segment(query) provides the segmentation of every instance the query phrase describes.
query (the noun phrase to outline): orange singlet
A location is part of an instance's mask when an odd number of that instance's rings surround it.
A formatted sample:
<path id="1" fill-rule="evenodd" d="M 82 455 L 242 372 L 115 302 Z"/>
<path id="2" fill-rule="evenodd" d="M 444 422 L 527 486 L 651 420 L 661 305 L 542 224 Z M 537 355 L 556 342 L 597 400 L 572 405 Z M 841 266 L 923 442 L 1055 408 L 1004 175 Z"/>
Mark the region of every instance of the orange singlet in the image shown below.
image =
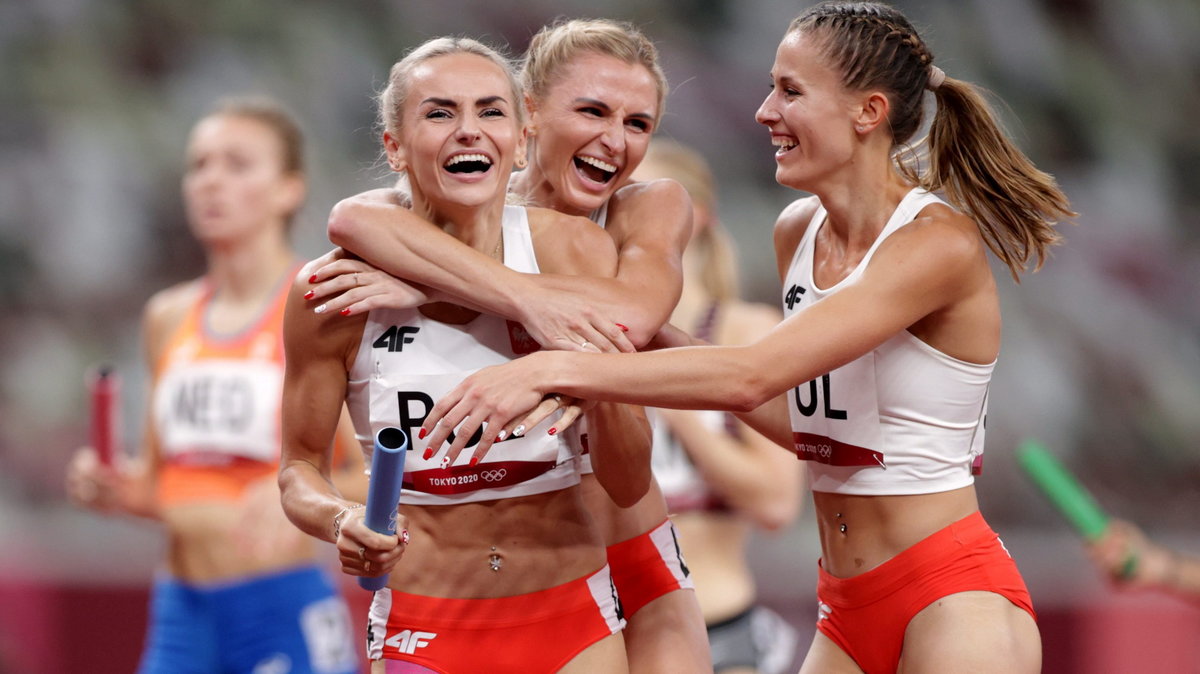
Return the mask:
<path id="1" fill-rule="evenodd" d="M 154 371 L 153 421 L 159 442 L 162 463 L 156 493 L 162 506 L 208 501 L 238 501 L 247 484 L 277 472 L 280 453 L 280 404 L 284 371 L 283 318 L 286 298 L 295 269 L 291 269 L 263 307 L 257 320 L 239 334 L 216 335 L 205 325 L 214 290 L 206 278 L 195 282 L 203 284 L 199 297 L 169 341 Z"/>

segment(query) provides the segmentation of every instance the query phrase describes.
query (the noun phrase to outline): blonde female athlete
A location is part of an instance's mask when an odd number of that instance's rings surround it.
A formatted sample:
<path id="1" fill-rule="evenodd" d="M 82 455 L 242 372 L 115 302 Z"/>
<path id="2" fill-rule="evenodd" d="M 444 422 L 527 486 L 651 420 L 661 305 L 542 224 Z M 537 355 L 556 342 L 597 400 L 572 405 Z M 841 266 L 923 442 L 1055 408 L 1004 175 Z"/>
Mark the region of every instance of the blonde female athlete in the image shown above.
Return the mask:
<path id="1" fill-rule="evenodd" d="M 288 224 L 305 196 L 302 138 L 297 124 L 276 104 L 265 101 L 240 101 L 221 106 L 196 124 L 189 137 L 183 192 L 189 226 L 206 251 L 208 269 L 203 277 L 160 291 L 151 298 L 144 311 L 144 340 L 151 377 L 146 427 L 139 461 L 115 469 L 99 465 L 91 448 L 80 451 L 71 466 L 67 484 L 76 503 L 104 512 L 130 514 L 162 521 L 168 537 L 167 560 L 153 587 L 149 633 L 139 672 L 152 673 L 251 671 L 356 672 L 359 664 L 346 607 L 317 559 L 317 543 L 288 523 L 279 504 L 280 399 L 284 376 L 283 311 L 288 288 L 300 264 L 287 239 Z M 338 474 L 340 487 L 351 494 L 366 492 L 360 455 L 351 450 Z M 347 418 L 341 428 L 341 446 L 353 448 L 353 434 Z"/>
<path id="2" fill-rule="evenodd" d="M 603 226 L 619 249 L 618 270 L 615 279 L 584 279 L 552 275 L 519 274 L 464 246 L 406 209 L 387 191 L 368 193 L 337 205 L 330 219 L 330 239 L 387 272 L 467 304 L 517 320 L 544 348 L 626 351 L 649 340 L 670 315 L 681 288 L 680 258 L 691 232 L 689 198 L 679 183 L 667 180 L 628 184 L 628 177 L 641 161 L 662 115 L 667 88 L 654 45 L 631 25 L 603 20 L 573 20 L 545 27 L 533 38 L 524 59 L 523 76 L 530 115 L 531 164 L 515 176 L 510 189 L 529 203 L 575 215 L 586 215 Z M 628 623 L 624 634 L 632 671 L 711 671 L 703 621 L 666 507 L 656 483 L 637 505 L 621 509 L 598 484 L 585 462 L 584 489 L 589 508 L 609 543 L 609 561 Z M 361 262 L 342 259 L 316 271 L 311 301 L 317 311 L 353 316 L 372 308 L 403 305 L 413 289 Z M 589 413 L 587 435 L 573 432 L 572 437 L 595 447 L 597 414 Z M 609 418 L 620 427 L 628 427 L 617 409 Z"/>
<path id="3" fill-rule="evenodd" d="M 350 318 L 313 312 L 304 297 L 312 288 L 308 278 L 325 259 L 308 265 L 294 284 L 285 326 L 289 359 L 284 400 L 285 465 L 280 474 L 285 508 L 292 520 L 312 535 L 336 542 L 345 571 L 354 575 L 391 574 L 388 587 L 376 593 L 371 607 L 369 650 L 375 672 L 627 672 L 621 633 L 622 621 L 599 533 L 585 510 L 579 483 L 579 457 L 563 435 L 553 435 L 551 418 L 523 434 L 504 434 L 488 461 L 451 461 L 415 433 L 406 466 L 398 537 L 371 532 L 363 522 L 361 504 L 341 498 L 326 480 L 327 444 L 340 403 L 347 400 L 365 452 L 371 452 L 373 434 L 390 425 L 414 432 L 431 402 L 475 369 L 515 358 L 533 345 L 517 324 L 447 302 L 426 302 L 411 308 L 375 309 Z M 388 161 L 409 183 L 412 211 L 481 254 L 522 273 L 612 275 L 617 261 L 611 240 L 587 220 L 550 210 L 505 205 L 511 170 L 526 149 L 521 87 L 507 62 L 493 50 L 471 39 L 440 38 L 423 44 L 394 66 L 379 104 Z M 595 456 L 598 476 L 615 500 L 632 503 L 645 493 L 650 476 L 648 446 L 601 436 Z M 642 414 L 621 411 L 620 419 L 640 435 L 648 430 Z M 603 419 L 596 430 L 604 435 L 613 426 Z"/>
<path id="4" fill-rule="evenodd" d="M 1036 169 L 1003 135 L 977 89 L 937 68 L 928 47 L 901 13 L 884 4 L 834 2 L 817 5 L 792 22 L 777 50 L 769 94 L 756 115 L 771 131 L 778 183 L 814 194 L 787 207 L 774 228 L 786 319 L 752 345 L 684 348 L 637 354 L 536 353 L 507 365 L 478 372 L 440 401 L 425 421 L 431 444 L 446 441 L 448 427 L 465 434 L 484 421 L 493 429 L 515 427 L 548 393 L 665 407 L 742 410 L 758 430 L 808 461 L 821 542 L 818 631 L 804 664 L 803 672 L 914 671 L 1034 672 L 1040 669 L 1040 641 L 1032 606 L 1017 567 L 979 513 L 971 470 L 982 452 L 987 386 L 1000 349 L 1000 316 L 996 285 L 985 256 L 989 247 L 1016 275 L 1057 241 L 1053 220 L 1074 215 L 1051 177 Z M 935 104 L 925 169 L 896 161 L 918 129 L 928 89 Z M 782 405 L 759 406 L 787 392 L 786 416 Z M 488 455 L 485 442 L 472 455 Z M 944 190 L 948 204 L 930 191 Z"/>

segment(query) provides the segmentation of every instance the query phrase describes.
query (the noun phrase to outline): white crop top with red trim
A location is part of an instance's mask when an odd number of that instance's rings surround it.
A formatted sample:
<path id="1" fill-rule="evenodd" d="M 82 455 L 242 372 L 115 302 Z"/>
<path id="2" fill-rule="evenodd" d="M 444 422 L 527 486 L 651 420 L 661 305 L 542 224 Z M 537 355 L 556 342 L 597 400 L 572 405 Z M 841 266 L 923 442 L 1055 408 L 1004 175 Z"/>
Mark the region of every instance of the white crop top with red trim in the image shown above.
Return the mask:
<path id="1" fill-rule="evenodd" d="M 988 387 L 995 363 L 979 364 L 959 360 L 941 352 L 906 331 L 895 335 L 875 350 L 827 374 L 793 388 L 787 396 L 797 458 L 808 461 L 813 491 L 861 495 L 925 494 L 956 489 L 973 483 L 973 464 L 982 456 Z M 926 205 L 944 202 L 924 190 L 914 189 L 905 196 L 861 262 L 845 279 L 825 290 L 817 287 L 813 279 L 814 244 L 817 232 L 827 219 L 824 208 L 819 206 L 798 246 L 783 287 L 785 318 L 857 280 L 882 242 L 895 231 L 912 221 Z"/>
<path id="2" fill-rule="evenodd" d="M 474 437 L 453 465 L 447 465 L 446 444 L 428 459 L 422 458 L 428 445 L 415 434 L 435 402 L 470 374 L 489 365 L 501 364 L 540 348 L 520 324 L 485 313 L 460 326 L 429 319 L 415 309 L 370 311 L 350 377 L 347 401 L 368 467 L 373 450 L 373 438 L 380 429 L 391 426 L 403 429 L 410 437 L 410 449 L 406 459 L 401 503 L 417 505 L 446 505 L 493 500 L 551 492 L 579 483 L 579 458 L 562 436 L 546 433 L 562 414 L 556 413 L 518 437 L 494 444 L 485 459 L 473 467 L 468 465 L 479 437 Z M 503 221 L 504 264 L 518 272 L 539 273 L 526 212 L 523 207 L 505 206 Z"/>

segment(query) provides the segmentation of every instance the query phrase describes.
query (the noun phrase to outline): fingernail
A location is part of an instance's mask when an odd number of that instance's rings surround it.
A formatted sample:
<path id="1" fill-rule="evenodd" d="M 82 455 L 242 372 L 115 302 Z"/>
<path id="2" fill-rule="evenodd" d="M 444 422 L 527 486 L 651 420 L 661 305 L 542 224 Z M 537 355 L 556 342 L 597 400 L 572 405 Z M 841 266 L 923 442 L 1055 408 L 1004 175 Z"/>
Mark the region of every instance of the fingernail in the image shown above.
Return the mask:
<path id="1" fill-rule="evenodd" d="M 629 328 L 625 325 L 620 323 L 616 323 L 617 327 L 618 327 L 624 332 L 628 332 Z"/>
<path id="2" fill-rule="evenodd" d="M 316 283 L 318 278 L 317 274 L 313 274 L 309 279 L 309 283 Z"/>
<path id="3" fill-rule="evenodd" d="M 341 309 L 340 314 L 344 316 L 348 316 L 350 313 L 350 308 L 346 307 L 348 308 Z"/>
<path id="4" fill-rule="evenodd" d="M 523 433 L 525 429 L 525 425 L 520 425 L 514 429 L 512 433 L 513 437 L 519 436 Z"/>
<path id="5" fill-rule="evenodd" d="M 548 435 L 552 435 L 551 436 L 556 434 L 557 430 L 554 426 L 548 430 Z"/>
<path id="6" fill-rule="evenodd" d="M 473 467 L 477 465 L 479 463 L 479 459 L 477 456 L 473 456 L 470 460 L 469 463 L 469 467 Z"/>
<path id="7" fill-rule="evenodd" d="M 432 448 L 427 448 L 424 453 L 423 455 L 423 459 L 427 460 L 431 458 L 434 452 Z"/>
<path id="8" fill-rule="evenodd" d="M 314 313 L 315 313 L 319 314 L 324 313 L 327 308 L 327 304 L 323 304 L 321 305 L 320 305 L 314 309 Z"/>
<path id="9" fill-rule="evenodd" d="M 424 439 L 428 433 L 428 432 L 425 428 L 421 428 L 418 434 L 418 439 Z"/>
<path id="10" fill-rule="evenodd" d="M 313 298 L 315 294 L 315 290 L 311 290 L 304 294 L 304 299 L 311 299 Z"/>
<path id="11" fill-rule="evenodd" d="M 504 439 L 507 435 L 507 431 L 503 430 L 502 429 L 496 437 L 495 442 L 500 442 L 504 440 Z"/>

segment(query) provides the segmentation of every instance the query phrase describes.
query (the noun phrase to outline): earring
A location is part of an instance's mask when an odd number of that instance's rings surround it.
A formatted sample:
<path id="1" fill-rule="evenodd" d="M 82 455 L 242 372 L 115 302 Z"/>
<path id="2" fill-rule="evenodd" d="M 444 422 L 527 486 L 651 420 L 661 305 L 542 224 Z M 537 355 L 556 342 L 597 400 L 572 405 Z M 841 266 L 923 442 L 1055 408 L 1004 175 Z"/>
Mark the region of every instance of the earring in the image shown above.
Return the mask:
<path id="1" fill-rule="evenodd" d="M 527 165 L 527 160 L 525 156 L 521 156 L 515 159 L 514 165 L 518 169 L 524 169 Z"/>
<path id="2" fill-rule="evenodd" d="M 861 133 L 865 130 L 865 126 L 863 125 L 858 125 L 855 127 L 857 132 Z"/>

